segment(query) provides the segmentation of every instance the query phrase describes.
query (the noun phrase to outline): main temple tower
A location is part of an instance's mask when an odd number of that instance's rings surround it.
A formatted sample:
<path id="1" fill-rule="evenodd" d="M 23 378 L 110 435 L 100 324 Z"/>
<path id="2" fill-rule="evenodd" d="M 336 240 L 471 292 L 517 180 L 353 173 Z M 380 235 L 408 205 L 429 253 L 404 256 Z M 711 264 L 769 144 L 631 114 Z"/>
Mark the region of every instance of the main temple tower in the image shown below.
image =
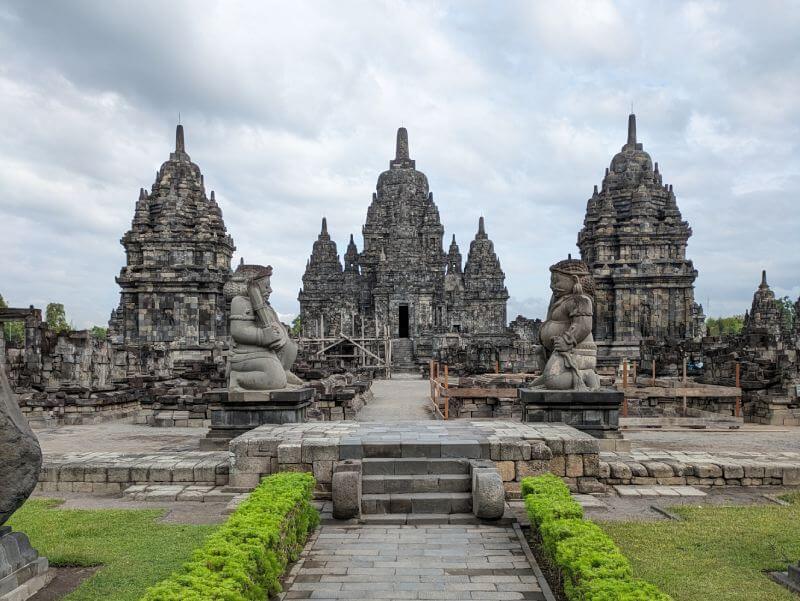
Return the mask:
<path id="1" fill-rule="evenodd" d="M 444 229 L 425 174 L 417 170 L 409 152 L 408 133 L 404 127 L 397 131 L 395 158 L 389 161 L 389 169 L 379 175 L 363 228 L 363 249 L 359 252 L 351 235 L 343 268 L 325 224 L 308 263 L 299 297 L 304 336 L 310 338 L 333 337 L 340 335 L 383 338 L 386 334 L 394 341 L 395 354 L 407 360 L 433 356 L 436 337 L 448 334 L 502 336 L 507 334 L 506 303 L 508 296 L 499 262 L 481 220 L 463 273 L 461 267 L 462 258 L 453 238 L 449 255 L 443 249 Z"/>
<path id="2" fill-rule="evenodd" d="M 638 357 L 640 341 L 649 337 L 683 339 L 700 335 L 698 324 L 702 324 L 702 307 L 695 303 L 693 286 L 698 273 L 686 255 L 687 242 L 692 232 L 688 223 L 682 219 L 672 187 L 664 184 L 658 166 L 637 140 L 635 115 L 630 114 L 628 124 L 628 137 L 620 152 L 614 156 L 598 191 L 597 185 L 587 204 L 585 221 L 577 242 L 583 259 L 592 269 L 596 287 L 594 335 L 601 355 Z"/>

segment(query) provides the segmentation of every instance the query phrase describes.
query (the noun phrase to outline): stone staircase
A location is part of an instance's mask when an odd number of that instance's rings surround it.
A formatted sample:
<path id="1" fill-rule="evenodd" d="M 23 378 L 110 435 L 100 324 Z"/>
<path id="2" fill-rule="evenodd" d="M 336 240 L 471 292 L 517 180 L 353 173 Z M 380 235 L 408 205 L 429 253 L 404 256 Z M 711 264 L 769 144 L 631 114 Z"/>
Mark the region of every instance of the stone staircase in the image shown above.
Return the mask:
<path id="1" fill-rule="evenodd" d="M 362 493 L 361 507 L 362 515 L 401 514 L 436 514 L 442 516 L 453 514 L 467 514 L 472 517 L 472 481 L 469 462 L 461 459 L 394 458 L 369 458 L 363 460 Z"/>
<path id="2" fill-rule="evenodd" d="M 392 368 L 397 371 L 416 372 L 417 366 L 414 357 L 414 350 L 413 341 L 407 338 L 392 339 Z"/>

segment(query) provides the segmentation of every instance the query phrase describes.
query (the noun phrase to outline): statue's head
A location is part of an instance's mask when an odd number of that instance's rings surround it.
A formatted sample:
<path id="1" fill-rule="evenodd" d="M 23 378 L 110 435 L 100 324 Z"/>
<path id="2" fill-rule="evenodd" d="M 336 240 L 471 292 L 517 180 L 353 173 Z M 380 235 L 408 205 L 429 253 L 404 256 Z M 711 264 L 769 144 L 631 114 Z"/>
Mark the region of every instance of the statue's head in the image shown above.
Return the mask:
<path id="1" fill-rule="evenodd" d="M 270 278 L 272 274 L 272 267 L 253 264 L 245 264 L 243 258 L 229 281 L 224 285 L 224 291 L 226 298 L 229 302 L 236 296 L 247 296 L 247 291 L 248 285 L 252 282 L 256 284 L 264 296 L 264 300 L 267 300 L 272 291 L 270 284 Z"/>
<path id="2" fill-rule="evenodd" d="M 550 267 L 551 275 L 551 288 L 555 297 L 559 297 L 571 294 L 583 294 L 593 297 L 594 291 L 594 282 L 591 273 L 587 264 L 579 260 L 572 259 L 570 255 L 567 259 L 559 262 Z"/>

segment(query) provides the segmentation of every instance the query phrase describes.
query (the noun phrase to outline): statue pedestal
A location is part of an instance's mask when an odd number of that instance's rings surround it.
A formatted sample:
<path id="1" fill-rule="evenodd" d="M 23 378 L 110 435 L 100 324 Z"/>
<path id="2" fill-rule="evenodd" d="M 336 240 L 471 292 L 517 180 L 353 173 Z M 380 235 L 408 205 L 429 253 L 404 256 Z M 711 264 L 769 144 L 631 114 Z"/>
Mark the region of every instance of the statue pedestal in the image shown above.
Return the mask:
<path id="1" fill-rule="evenodd" d="M 205 450 L 226 449 L 230 440 L 261 425 L 268 424 L 300 423 L 306 421 L 306 411 L 314 398 L 314 388 L 301 388 L 297 389 L 282 389 L 270 391 L 242 391 L 228 392 L 227 388 L 206 393 L 204 397 L 209 403 L 211 414 L 211 428 L 206 438 L 201 440 L 200 449 Z"/>
<path id="2" fill-rule="evenodd" d="M 619 431 L 619 411 L 623 398 L 623 393 L 611 390 L 583 391 L 568 390 L 564 391 L 536 389 L 518 389 L 518 396 L 522 406 L 523 422 L 562 422 L 599 439 L 618 439 L 623 438 Z"/>
<path id="3" fill-rule="evenodd" d="M 51 577 L 47 558 L 39 556 L 38 552 L 31 546 L 27 536 L 21 532 L 12 532 L 11 528 L 3 525 L 0 529 L 0 601 L 22 601 L 31 597 L 48 583 Z"/>

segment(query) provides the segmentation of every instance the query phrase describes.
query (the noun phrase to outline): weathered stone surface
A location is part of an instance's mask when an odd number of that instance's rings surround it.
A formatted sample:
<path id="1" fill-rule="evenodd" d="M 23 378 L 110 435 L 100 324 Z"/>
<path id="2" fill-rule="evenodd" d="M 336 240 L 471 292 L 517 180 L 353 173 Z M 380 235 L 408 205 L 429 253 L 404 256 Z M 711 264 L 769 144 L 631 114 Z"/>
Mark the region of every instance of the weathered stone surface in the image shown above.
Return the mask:
<path id="1" fill-rule="evenodd" d="M 503 516 L 505 505 L 505 491 L 502 480 L 499 473 L 493 469 L 479 468 L 475 470 L 473 481 L 473 511 L 478 518 L 485 519 L 498 519 Z"/>
<path id="2" fill-rule="evenodd" d="M 42 462 L 42 454 L 38 441 L 20 410 L 6 377 L 4 364 L 0 363 L 0 459 L 0 522 L 0 526 L 6 522 L 14 511 L 22 505 L 36 486 Z"/>
<path id="3" fill-rule="evenodd" d="M 515 479 L 516 473 L 516 465 L 514 461 L 498 461 L 500 462 L 495 462 L 495 466 L 500 474 L 503 481 L 511 481 Z"/>
<path id="4" fill-rule="evenodd" d="M 539 338 L 546 356 L 546 362 L 540 376 L 532 383 L 532 387 L 537 389 L 561 391 L 565 390 L 590 391 L 599 389 L 599 379 L 595 371 L 597 351 L 592 334 L 592 324 L 594 283 L 587 264 L 579 260 L 574 260 L 570 257 L 550 266 L 552 295 L 546 318 L 539 331 Z"/>
<path id="5" fill-rule="evenodd" d="M 242 391 L 269 391 L 282 389 L 288 385 L 300 385 L 302 381 L 290 371 L 297 355 L 297 346 L 269 302 L 271 291 L 270 280 L 272 273 L 272 266 L 245 265 L 243 259 L 233 276 L 225 285 L 225 295 L 231 306 L 230 319 L 230 330 L 232 342 L 228 388 L 230 395 Z"/>
<path id="6" fill-rule="evenodd" d="M 172 342 L 188 345 L 196 345 L 211 342 L 227 334 L 223 286 L 230 275 L 230 260 L 235 247 L 227 232 L 213 190 L 207 198 L 200 168 L 192 162 L 185 149 L 183 127 L 178 124 L 176 132 L 176 148 L 160 169 L 149 193 L 141 188 L 130 230 L 121 238 L 126 250 L 127 264 L 116 279 L 121 289 L 120 305 L 112 314 L 109 324 L 109 336 L 114 343 L 131 345 Z"/>
<path id="7" fill-rule="evenodd" d="M 686 246 L 692 230 L 681 215 L 671 186 L 664 185 L 658 167 L 637 140 L 635 115 L 630 115 L 627 142 L 612 160 L 598 192 L 597 186 L 588 202 L 584 226 L 577 239 L 582 258 L 591 267 L 595 284 L 595 304 L 594 335 L 601 354 L 624 354 L 636 357 L 641 339 L 656 338 L 690 339 L 704 334 L 702 307 L 694 302 L 693 284 L 698 274 L 690 260 L 686 259 Z"/>
<path id="8" fill-rule="evenodd" d="M 341 333 L 354 337 L 383 337 L 386 327 L 393 340 L 393 359 L 396 366 L 413 367 L 416 359 L 433 356 L 435 350 L 449 353 L 447 334 L 486 339 L 490 347 L 510 347 L 512 336 L 507 327 L 506 303 L 509 296 L 504 281 L 505 277 L 481 217 L 463 272 L 461 254 L 454 238 L 446 255 L 443 248 L 444 229 L 425 174 L 417 170 L 408 150 L 408 135 L 404 127 L 397 132 L 396 155 L 385 172 L 380 174 L 363 229 L 363 250 L 359 251 L 351 234 L 342 265 L 324 218 L 303 277 L 303 286 L 298 296 L 304 337 L 315 338 L 337 336 Z M 482 357 L 486 369 L 495 358 L 492 350 Z"/>
<path id="9" fill-rule="evenodd" d="M 359 517 L 361 510 L 362 488 L 362 465 L 360 460 L 346 460 L 335 463 L 332 479 L 332 486 L 331 490 L 333 505 L 333 518 L 338 519 L 350 519 Z"/>

